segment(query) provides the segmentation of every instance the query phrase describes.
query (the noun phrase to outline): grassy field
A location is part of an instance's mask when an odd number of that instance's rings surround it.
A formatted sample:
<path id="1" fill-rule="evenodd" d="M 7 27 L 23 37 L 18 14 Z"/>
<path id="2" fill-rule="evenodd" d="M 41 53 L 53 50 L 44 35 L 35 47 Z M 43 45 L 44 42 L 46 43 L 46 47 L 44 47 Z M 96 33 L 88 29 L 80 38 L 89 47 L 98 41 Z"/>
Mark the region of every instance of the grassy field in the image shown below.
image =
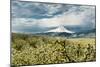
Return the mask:
<path id="1" fill-rule="evenodd" d="M 42 36 L 25 35 L 23 34 L 12 34 L 11 51 L 12 49 L 11 57 L 12 55 L 11 60 L 11 64 L 16 66 L 25 65 L 29 65 L 46 64 L 63 63 L 71 63 L 80 62 L 95 61 L 96 59 L 96 49 L 95 38 L 68 38 L 68 40 L 65 36 L 64 38 L 60 37 L 56 37 Z"/>

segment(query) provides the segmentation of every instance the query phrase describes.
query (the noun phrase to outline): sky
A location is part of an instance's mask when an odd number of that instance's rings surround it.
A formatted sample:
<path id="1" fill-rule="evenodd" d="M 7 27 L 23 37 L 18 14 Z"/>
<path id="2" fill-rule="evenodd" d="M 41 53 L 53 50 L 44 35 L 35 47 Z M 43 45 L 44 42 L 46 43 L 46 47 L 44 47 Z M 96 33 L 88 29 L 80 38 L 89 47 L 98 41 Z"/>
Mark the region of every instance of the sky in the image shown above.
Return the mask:
<path id="1" fill-rule="evenodd" d="M 28 2 L 22 1 L 12 0 L 11 7 L 11 15 L 12 21 L 11 19 L 12 28 L 12 32 L 19 32 L 23 33 L 21 32 L 31 33 L 44 32 L 55 28 L 60 26 L 64 26 L 64 27 L 69 29 L 75 32 L 77 31 L 90 30 L 95 29 L 95 6 L 91 5 L 93 6 L 87 5 L 82 5 L 68 4 L 52 3 L 46 3 L 32 2 Z"/>

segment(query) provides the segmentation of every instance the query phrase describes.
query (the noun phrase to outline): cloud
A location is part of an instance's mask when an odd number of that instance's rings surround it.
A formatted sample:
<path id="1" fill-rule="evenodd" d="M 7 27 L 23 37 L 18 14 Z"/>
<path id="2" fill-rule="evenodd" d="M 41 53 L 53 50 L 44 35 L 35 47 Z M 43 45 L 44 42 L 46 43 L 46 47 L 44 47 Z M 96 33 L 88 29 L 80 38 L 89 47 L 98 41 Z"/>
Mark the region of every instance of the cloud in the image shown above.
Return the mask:
<path id="1" fill-rule="evenodd" d="M 12 17 L 19 18 L 34 18 L 38 19 L 39 17 L 39 19 L 48 17 L 52 18 L 51 17 L 64 13 L 62 12 L 68 11 L 68 8 L 69 10 L 71 6 L 72 8 L 72 5 L 57 4 L 52 4 L 51 6 L 51 3 L 37 3 L 35 2 L 36 3 L 32 2 L 16 1 L 12 1 Z"/>
<path id="2" fill-rule="evenodd" d="M 85 28 L 90 29 L 95 28 L 95 7 L 93 6 L 76 5 L 58 4 L 42 3 L 41 3 L 25 2 L 13 1 L 12 4 L 12 29 L 13 31 L 34 32 L 38 32 L 47 30 L 49 28 L 56 27 L 61 25 L 68 26 L 78 26 L 83 29 L 87 29 Z"/>
<path id="3" fill-rule="evenodd" d="M 94 9 L 96 8 L 87 7 L 82 7 L 84 6 L 80 7 L 80 10 L 83 10 L 81 12 L 79 11 L 78 15 L 76 12 L 78 12 L 73 10 L 74 9 L 71 10 L 70 8 L 70 10 L 66 12 L 66 11 L 62 14 L 55 16 L 52 18 L 46 18 L 38 20 L 36 20 L 36 21 L 38 25 L 38 26 L 45 27 L 55 27 L 61 25 L 69 26 L 70 25 L 80 25 L 85 26 L 94 25 L 95 27 L 95 10 Z"/>
<path id="4" fill-rule="evenodd" d="M 73 15 L 75 14 L 69 14 L 71 15 L 66 15 L 68 16 L 64 15 L 55 17 L 54 18 L 44 19 L 39 20 L 39 26 L 46 27 L 54 27 L 62 25 L 66 25 L 64 26 L 69 25 L 80 25 L 82 21 L 83 18 L 78 15 L 78 16 Z"/>
<path id="5" fill-rule="evenodd" d="M 73 14 L 70 14 L 66 16 L 66 15 L 57 16 L 52 18 L 39 19 L 37 20 L 38 19 L 26 18 L 13 18 L 13 19 L 12 23 L 14 27 L 17 26 L 22 26 L 23 27 L 24 26 L 29 27 L 27 26 L 32 26 L 45 27 L 56 27 L 62 25 L 66 25 L 64 26 L 71 25 L 80 25 L 82 22 L 83 17 L 80 17 L 80 15 L 77 15 L 77 16 Z"/>
<path id="6" fill-rule="evenodd" d="M 35 32 L 33 33 L 37 32 L 41 32 L 46 29 L 42 28 L 44 27 L 39 27 L 36 21 L 36 19 L 28 18 L 13 18 L 12 23 L 12 31 L 15 32 L 29 32 L 30 33 Z"/>

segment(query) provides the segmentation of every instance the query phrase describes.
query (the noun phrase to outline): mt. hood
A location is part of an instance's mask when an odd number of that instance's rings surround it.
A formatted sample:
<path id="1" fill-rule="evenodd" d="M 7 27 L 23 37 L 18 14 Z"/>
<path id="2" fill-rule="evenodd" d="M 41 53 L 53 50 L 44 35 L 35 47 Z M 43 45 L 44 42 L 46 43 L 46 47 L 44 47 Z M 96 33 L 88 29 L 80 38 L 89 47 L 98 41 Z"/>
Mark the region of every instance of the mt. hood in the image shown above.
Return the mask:
<path id="1" fill-rule="evenodd" d="M 65 28 L 63 27 L 65 26 L 60 26 L 55 29 L 53 29 L 45 32 L 55 32 L 64 33 L 62 32 L 71 33 L 76 33 Z"/>

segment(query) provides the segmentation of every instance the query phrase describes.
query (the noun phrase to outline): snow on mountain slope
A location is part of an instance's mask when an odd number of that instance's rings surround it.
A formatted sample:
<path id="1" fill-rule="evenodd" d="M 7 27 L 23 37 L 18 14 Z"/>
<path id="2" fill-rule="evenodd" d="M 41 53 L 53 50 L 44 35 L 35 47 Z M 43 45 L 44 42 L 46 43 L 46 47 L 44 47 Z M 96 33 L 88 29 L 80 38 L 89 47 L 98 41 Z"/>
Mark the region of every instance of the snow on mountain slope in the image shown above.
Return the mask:
<path id="1" fill-rule="evenodd" d="M 65 26 L 60 26 L 55 29 L 53 29 L 45 32 L 61 32 L 72 33 L 76 33 L 65 28 L 63 27 Z"/>

